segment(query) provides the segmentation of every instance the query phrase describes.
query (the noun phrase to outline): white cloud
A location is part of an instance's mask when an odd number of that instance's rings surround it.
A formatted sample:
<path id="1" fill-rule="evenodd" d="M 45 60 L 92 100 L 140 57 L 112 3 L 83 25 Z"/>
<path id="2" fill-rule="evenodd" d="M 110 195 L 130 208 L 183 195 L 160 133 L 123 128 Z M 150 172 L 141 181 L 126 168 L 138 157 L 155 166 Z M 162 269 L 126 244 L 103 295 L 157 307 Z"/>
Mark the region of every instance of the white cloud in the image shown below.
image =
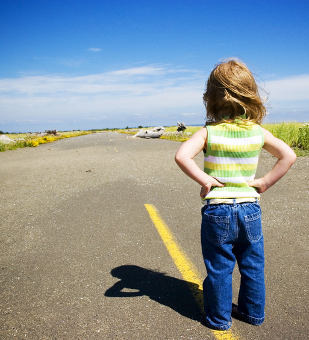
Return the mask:
<path id="1" fill-rule="evenodd" d="M 265 82 L 264 87 L 268 95 L 268 99 L 266 103 L 266 106 L 269 113 L 265 120 L 270 122 L 291 121 L 307 122 L 309 118 L 309 75 L 307 74 L 302 75 L 277 79 Z"/>
<path id="2" fill-rule="evenodd" d="M 201 94 L 204 88 L 205 76 L 195 71 L 186 70 L 179 68 L 172 68 L 164 66 L 149 65 L 91 75 L 74 77 L 62 75 L 48 75 L 24 76 L 17 78 L 0 79 L 0 110 L 3 114 L 5 120 L 11 121 L 12 117 L 22 120 L 31 119 L 46 120 L 50 119 L 57 120 L 69 119 L 94 121 L 104 116 L 114 120 L 116 127 L 118 122 L 118 117 L 130 119 L 134 114 L 138 118 L 165 113 L 166 118 L 169 114 L 177 112 L 180 116 L 182 110 L 199 107 L 203 110 Z"/>
<path id="3" fill-rule="evenodd" d="M 175 124 L 182 115 L 194 122 L 204 124 L 205 109 L 203 105 L 202 96 L 207 75 L 199 71 L 161 65 L 147 65 L 108 72 L 83 76 L 70 76 L 57 74 L 22 76 L 18 78 L 0 79 L 0 104 L 1 120 L 7 124 L 13 120 L 45 122 L 51 121 L 58 122 L 97 122 L 109 120 L 114 127 L 119 126 L 119 122 L 124 121 L 123 126 L 130 125 L 132 119 L 138 121 L 138 124 L 149 125 L 155 117 L 159 117 L 156 125 L 168 125 L 172 119 Z M 269 81 L 264 84 L 272 106 L 275 107 L 281 100 L 289 104 L 296 101 L 309 101 L 309 75 L 294 77 Z M 56 126 L 60 130 L 61 126 Z"/>
<path id="4" fill-rule="evenodd" d="M 292 101 L 305 100 L 309 100 L 309 74 L 305 74 L 299 76 L 284 78 L 265 82 L 265 89 L 269 94 L 269 99 L 272 101 Z"/>
<path id="5" fill-rule="evenodd" d="M 19 78 L 0 79 L 0 93 L 12 93 L 21 95 L 24 94 L 32 96 L 46 94 L 50 97 L 54 95 L 65 96 L 69 93 L 72 95 L 95 95 L 99 94 L 110 95 L 114 94 L 120 97 L 126 93 L 136 96 L 160 92 L 165 92 L 165 90 L 182 91 L 189 90 L 194 86 L 203 86 L 203 78 L 190 75 L 184 76 L 179 74 L 186 73 L 190 71 L 177 71 L 179 75 L 175 74 L 171 75 L 170 70 L 162 67 L 149 66 L 141 67 L 115 71 L 92 75 L 76 77 L 72 77 L 60 75 L 38 76 L 26 76 Z"/>
<path id="6" fill-rule="evenodd" d="M 182 116 L 194 116 L 197 114 L 195 113 L 183 113 Z"/>
<path id="7" fill-rule="evenodd" d="M 95 52 L 99 52 L 103 50 L 99 48 L 91 48 L 87 50 L 90 50 L 88 51 Z"/>

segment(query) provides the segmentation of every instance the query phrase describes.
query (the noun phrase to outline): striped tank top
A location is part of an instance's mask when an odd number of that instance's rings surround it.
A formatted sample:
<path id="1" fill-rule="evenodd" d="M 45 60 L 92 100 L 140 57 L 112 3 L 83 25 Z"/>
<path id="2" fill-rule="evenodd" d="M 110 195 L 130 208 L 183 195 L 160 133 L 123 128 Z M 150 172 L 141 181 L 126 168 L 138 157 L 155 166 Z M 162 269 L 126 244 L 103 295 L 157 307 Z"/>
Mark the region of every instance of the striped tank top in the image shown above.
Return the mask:
<path id="1" fill-rule="evenodd" d="M 204 154 L 204 171 L 209 175 L 215 178 L 226 186 L 222 187 L 213 187 L 204 199 L 223 198 L 239 198 L 258 197 L 260 196 L 253 187 L 249 187 L 247 183 L 255 178 L 259 155 L 264 142 L 264 134 L 262 128 L 258 125 L 251 122 L 243 122 L 239 119 L 231 123 L 222 123 L 215 125 L 210 125 L 206 126 L 207 130 L 207 150 Z"/>

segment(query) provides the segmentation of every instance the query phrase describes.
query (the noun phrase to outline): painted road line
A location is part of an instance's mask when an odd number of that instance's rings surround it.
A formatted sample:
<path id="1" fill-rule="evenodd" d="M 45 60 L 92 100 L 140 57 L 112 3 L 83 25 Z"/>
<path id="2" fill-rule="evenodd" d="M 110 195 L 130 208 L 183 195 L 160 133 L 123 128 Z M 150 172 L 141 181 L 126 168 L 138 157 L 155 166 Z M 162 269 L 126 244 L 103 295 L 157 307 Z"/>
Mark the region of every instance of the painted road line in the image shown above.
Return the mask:
<path id="1" fill-rule="evenodd" d="M 203 309 L 203 297 L 202 292 L 203 286 L 201 277 L 198 271 L 195 266 L 192 262 L 180 248 L 175 241 L 173 236 L 167 225 L 164 222 L 159 215 L 155 207 L 149 204 L 144 204 L 162 239 L 172 258 L 177 267 L 185 281 L 193 283 L 197 285 L 198 289 L 191 290 L 201 309 Z"/>
<path id="2" fill-rule="evenodd" d="M 175 264 L 185 281 L 196 284 L 197 285 L 189 285 L 192 293 L 203 313 L 203 301 L 202 292 L 203 282 L 201 274 L 198 271 L 195 266 L 182 250 L 175 240 L 174 237 L 169 228 L 165 223 L 154 206 L 150 204 L 145 204 L 145 208 L 148 210 L 149 215 L 152 220 Z M 230 330 L 226 331 L 219 331 L 211 330 L 216 339 L 221 340 L 240 340 L 239 336 Z"/>

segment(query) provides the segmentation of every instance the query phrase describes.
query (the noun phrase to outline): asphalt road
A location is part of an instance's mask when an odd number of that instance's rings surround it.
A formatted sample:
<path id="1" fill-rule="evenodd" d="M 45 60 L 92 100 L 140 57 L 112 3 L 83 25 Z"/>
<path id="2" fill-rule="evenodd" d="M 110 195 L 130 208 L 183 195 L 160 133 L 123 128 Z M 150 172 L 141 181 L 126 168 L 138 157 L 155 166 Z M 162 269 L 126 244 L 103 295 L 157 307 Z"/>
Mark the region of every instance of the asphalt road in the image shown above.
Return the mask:
<path id="1" fill-rule="evenodd" d="M 214 339 L 214 334 L 200 322 L 200 311 L 183 279 L 165 247 L 143 204 L 154 205 L 184 251 L 198 269 L 202 276 L 206 275 L 200 249 L 200 212 L 199 187 L 179 170 L 174 161 L 174 155 L 180 143 L 156 139 L 133 139 L 118 133 L 100 133 L 58 141 L 36 147 L 0 153 L 1 224 L 0 229 L 1 261 L 1 294 L 0 339 L 7 339 L 200 339 Z M 263 225 L 265 238 L 267 299 L 266 304 L 266 321 L 260 326 L 252 326 L 234 318 L 232 330 L 241 340 L 258 339 L 304 339 L 309 337 L 308 270 L 309 248 L 308 231 L 309 171 L 309 157 L 300 157 L 286 176 L 262 196 Z M 272 168 L 275 160 L 272 156 L 261 153 L 258 175 Z M 234 279 L 234 302 L 236 303 L 240 276 L 235 268 Z M 196 159 L 202 166 L 202 154 Z"/>

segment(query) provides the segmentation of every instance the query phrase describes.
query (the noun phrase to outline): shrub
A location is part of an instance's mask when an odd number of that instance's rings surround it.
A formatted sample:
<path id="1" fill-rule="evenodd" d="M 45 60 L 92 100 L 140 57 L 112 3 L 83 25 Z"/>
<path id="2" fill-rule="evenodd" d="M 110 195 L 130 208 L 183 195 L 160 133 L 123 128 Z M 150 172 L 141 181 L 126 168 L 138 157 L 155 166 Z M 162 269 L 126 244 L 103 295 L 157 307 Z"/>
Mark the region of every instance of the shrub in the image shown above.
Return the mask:
<path id="1" fill-rule="evenodd" d="M 296 145 L 300 148 L 307 150 L 309 149 L 309 124 L 304 124 L 303 126 L 299 128 L 298 137 L 298 145 Z"/>
<path id="2" fill-rule="evenodd" d="M 14 150 L 18 148 L 27 147 L 35 147 L 41 144 L 50 143 L 60 139 L 74 137 L 92 133 L 93 132 L 87 131 L 74 131 L 72 132 L 62 132 L 57 135 L 50 135 L 40 136 L 32 134 L 10 134 L 9 137 L 12 138 L 12 143 L 4 143 L 0 142 L 0 152 L 8 150 Z"/>

